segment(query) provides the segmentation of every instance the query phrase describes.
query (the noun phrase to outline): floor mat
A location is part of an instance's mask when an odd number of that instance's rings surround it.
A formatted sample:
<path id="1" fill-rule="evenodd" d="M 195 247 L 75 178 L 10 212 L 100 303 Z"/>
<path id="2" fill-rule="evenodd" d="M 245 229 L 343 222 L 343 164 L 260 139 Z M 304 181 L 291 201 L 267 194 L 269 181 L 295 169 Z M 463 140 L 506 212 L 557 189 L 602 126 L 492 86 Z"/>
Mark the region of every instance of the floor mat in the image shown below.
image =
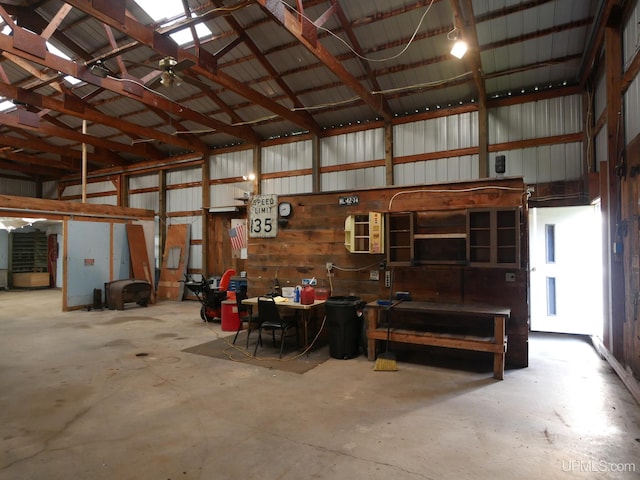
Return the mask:
<path id="1" fill-rule="evenodd" d="M 270 337 L 266 338 L 263 335 L 263 346 L 258 348 L 257 357 L 253 358 L 253 351 L 257 338 L 257 334 L 252 334 L 248 352 L 245 348 L 246 342 L 246 332 L 241 332 L 234 346 L 232 343 L 234 335 L 221 338 L 188 348 L 183 350 L 183 352 L 206 356 L 214 358 L 228 360 L 240 363 L 259 366 L 272 369 L 302 374 L 325 362 L 330 357 L 328 345 L 313 348 L 308 354 L 296 350 L 294 346 L 285 344 L 282 360 L 278 358 L 279 352 L 279 342 L 274 348 Z"/>

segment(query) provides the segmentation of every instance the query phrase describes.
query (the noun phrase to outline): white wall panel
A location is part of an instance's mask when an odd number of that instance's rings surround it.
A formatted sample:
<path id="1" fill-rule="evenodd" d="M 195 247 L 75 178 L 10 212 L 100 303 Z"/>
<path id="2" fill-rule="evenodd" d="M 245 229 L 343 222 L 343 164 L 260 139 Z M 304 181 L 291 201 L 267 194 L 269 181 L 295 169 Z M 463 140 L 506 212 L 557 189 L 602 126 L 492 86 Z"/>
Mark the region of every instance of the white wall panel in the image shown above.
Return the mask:
<path id="1" fill-rule="evenodd" d="M 116 206 L 117 204 L 117 195 L 105 195 L 107 196 L 91 197 L 87 197 L 86 203 L 91 204 L 100 204 Z"/>
<path id="2" fill-rule="evenodd" d="M 242 198 L 251 193 L 252 186 L 251 182 L 233 182 L 235 183 L 215 184 L 210 186 L 210 206 L 215 207 L 225 207 L 237 205 L 244 205 L 244 201 L 236 199 Z"/>
<path id="3" fill-rule="evenodd" d="M 634 7 L 628 18 L 623 30 L 623 59 L 626 70 L 640 48 L 640 2 L 636 2 Z"/>
<path id="4" fill-rule="evenodd" d="M 309 168 L 312 168 L 312 144 L 311 140 L 303 140 L 301 141 L 281 144 L 264 147 L 261 152 L 262 160 L 262 173 L 276 173 Z"/>
<path id="5" fill-rule="evenodd" d="M 166 191 L 166 209 L 168 213 L 173 212 L 181 212 L 197 210 L 202 208 L 202 191 L 201 187 L 190 187 L 188 188 L 171 189 Z"/>
<path id="6" fill-rule="evenodd" d="M 522 140 L 582 132 L 582 103 L 580 94 L 569 96 L 542 100 L 535 102 L 498 107 L 489 110 L 489 140 L 491 144 L 519 141 Z"/>
<path id="7" fill-rule="evenodd" d="M 129 194 L 129 207 L 134 208 L 139 208 L 152 210 L 158 214 L 159 208 L 159 192 L 143 192 L 145 193 L 133 194 Z"/>
<path id="8" fill-rule="evenodd" d="M 320 140 L 320 150 L 321 166 L 329 166 L 340 165 L 384 159 L 384 128 L 371 129 L 344 134 L 325 137 Z"/>
<path id="9" fill-rule="evenodd" d="M 477 179 L 479 174 L 478 165 L 478 155 L 472 155 L 470 156 L 464 156 L 445 158 L 433 160 L 399 164 L 394 166 L 394 184 L 399 185 L 430 184 Z"/>
<path id="10" fill-rule="evenodd" d="M 636 76 L 632 83 L 630 85 L 624 96 L 625 126 L 625 144 L 629 144 L 640 132 L 640 76 Z"/>
<path id="11" fill-rule="evenodd" d="M 245 176 L 253 172 L 253 150 L 249 149 L 212 155 L 209 159 L 210 165 L 210 178 L 213 180 L 225 179 Z"/>
<path id="12" fill-rule="evenodd" d="M 331 172 L 321 174 L 321 183 L 323 192 L 331 191 L 348 190 L 362 189 L 385 186 L 385 171 L 384 167 L 369 167 L 369 168 L 349 170 L 341 172 Z"/>
<path id="13" fill-rule="evenodd" d="M 42 192 L 43 198 L 47 199 L 51 199 L 58 200 L 58 181 L 53 180 L 49 181 L 43 182 Z"/>
<path id="14" fill-rule="evenodd" d="M 471 147 L 478 145 L 477 112 L 470 112 L 397 125 L 394 128 L 394 156 L 399 157 Z M 384 158 L 384 151 L 380 158 Z"/>
<path id="15" fill-rule="evenodd" d="M 583 167 L 582 160 L 582 142 L 565 144 L 547 145 L 536 147 L 498 152 L 490 156 L 490 171 L 492 177 L 496 177 L 495 170 L 495 156 L 504 154 L 506 158 L 506 170 L 504 176 L 523 176 L 526 183 L 532 184 L 568 180 L 577 180 L 582 178 Z"/>
<path id="16" fill-rule="evenodd" d="M 131 190 L 153 188 L 157 188 L 159 185 L 159 173 L 152 173 L 154 174 L 149 174 L 133 176 L 129 177 L 129 189 Z"/>
<path id="17" fill-rule="evenodd" d="M 606 162 L 608 158 L 607 137 L 607 124 L 605 123 L 603 127 L 595 139 L 595 163 L 596 171 L 600 172 L 600 162 Z"/>
<path id="18" fill-rule="evenodd" d="M 0 178 L 0 194 L 8 195 L 21 196 L 36 197 L 36 184 L 33 182 L 25 180 L 25 181 L 14 179 Z"/>
<path id="19" fill-rule="evenodd" d="M 199 245 L 190 245 L 188 268 L 193 269 L 201 269 L 203 265 L 202 266 L 203 253 L 202 255 L 203 250 L 202 245 L 198 244 Z"/>
<path id="20" fill-rule="evenodd" d="M 261 194 L 270 194 L 287 195 L 301 193 L 308 193 L 312 191 L 312 175 L 300 175 L 302 176 L 281 177 L 265 179 L 261 183 Z"/>
<path id="21" fill-rule="evenodd" d="M 199 166 L 198 168 L 192 168 L 181 170 L 172 170 L 167 173 L 166 177 L 166 181 L 167 185 L 173 185 L 185 183 L 200 182 L 202 181 L 202 170 Z"/>
<path id="22" fill-rule="evenodd" d="M 606 85 L 604 75 L 604 73 L 601 73 L 596 80 L 596 84 L 594 98 L 593 100 L 594 104 L 594 123 L 602 115 L 605 110 L 606 106 Z"/>

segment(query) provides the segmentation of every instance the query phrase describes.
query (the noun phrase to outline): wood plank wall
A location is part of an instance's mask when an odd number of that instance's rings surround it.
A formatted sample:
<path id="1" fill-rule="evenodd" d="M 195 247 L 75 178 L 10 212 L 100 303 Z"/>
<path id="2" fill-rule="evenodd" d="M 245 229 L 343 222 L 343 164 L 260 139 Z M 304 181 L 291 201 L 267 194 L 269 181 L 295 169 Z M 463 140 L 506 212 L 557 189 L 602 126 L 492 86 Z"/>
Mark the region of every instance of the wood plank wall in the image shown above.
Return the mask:
<path id="1" fill-rule="evenodd" d="M 385 259 L 385 254 L 350 254 L 344 246 L 344 222 L 347 215 L 371 212 L 451 210 L 490 207 L 519 207 L 526 203 L 526 189 L 522 177 L 413 187 L 372 189 L 355 191 L 280 196 L 278 200 L 292 202 L 293 212 L 286 227 L 279 227 L 277 238 L 249 238 L 247 269 L 249 294 L 257 295 L 269 292 L 276 274 L 281 286 L 294 286 L 301 283 L 302 278 L 316 277 L 319 285 L 331 286 L 333 295 L 356 295 L 367 301 L 389 297 L 389 289 L 384 287 L 384 270 L 379 270 L 379 266 Z M 410 291 L 414 300 L 431 300 L 447 302 L 481 302 L 512 307 L 512 317 L 508 323 L 509 344 L 507 358 L 509 366 L 523 367 L 528 365 L 528 332 L 529 326 L 527 296 L 528 277 L 527 262 L 528 258 L 526 212 L 522 213 L 520 229 L 521 237 L 521 266 L 507 271 L 515 273 L 516 282 L 505 282 L 505 268 L 484 268 L 455 265 L 431 265 L 394 268 L 394 291 Z M 354 206 L 339 206 L 339 196 L 358 195 L 359 203 Z M 326 262 L 334 263 L 333 277 L 327 277 Z M 369 279 L 371 270 L 378 270 L 380 278 L 377 282 Z"/>

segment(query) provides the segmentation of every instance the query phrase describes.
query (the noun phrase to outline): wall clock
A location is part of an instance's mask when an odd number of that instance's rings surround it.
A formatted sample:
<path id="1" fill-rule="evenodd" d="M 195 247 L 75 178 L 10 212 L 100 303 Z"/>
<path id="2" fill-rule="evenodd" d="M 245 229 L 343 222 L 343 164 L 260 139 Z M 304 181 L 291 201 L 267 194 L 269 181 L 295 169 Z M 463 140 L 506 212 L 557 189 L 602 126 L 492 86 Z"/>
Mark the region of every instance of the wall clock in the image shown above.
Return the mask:
<path id="1" fill-rule="evenodd" d="M 291 203 L 287 202 L 280 202 L 278 206 L 278 212 L 280 217 L 285 218 L 289 217 L 292 213 L 292 207 Z"/>

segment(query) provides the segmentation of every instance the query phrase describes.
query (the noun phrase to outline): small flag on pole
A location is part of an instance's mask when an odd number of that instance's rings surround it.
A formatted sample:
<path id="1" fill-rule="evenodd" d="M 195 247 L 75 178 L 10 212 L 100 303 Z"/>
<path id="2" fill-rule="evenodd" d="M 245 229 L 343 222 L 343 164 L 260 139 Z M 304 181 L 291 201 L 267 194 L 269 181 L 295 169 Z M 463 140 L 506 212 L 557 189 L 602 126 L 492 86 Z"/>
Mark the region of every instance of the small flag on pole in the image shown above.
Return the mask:
<path id="1" fill-rule="evenodd" d="M 246 247 L 246 229 L 244 224 L 239 224 L 229 230 L 229 235 L 232 247 L 232 250 L 239 250 Z"/>

